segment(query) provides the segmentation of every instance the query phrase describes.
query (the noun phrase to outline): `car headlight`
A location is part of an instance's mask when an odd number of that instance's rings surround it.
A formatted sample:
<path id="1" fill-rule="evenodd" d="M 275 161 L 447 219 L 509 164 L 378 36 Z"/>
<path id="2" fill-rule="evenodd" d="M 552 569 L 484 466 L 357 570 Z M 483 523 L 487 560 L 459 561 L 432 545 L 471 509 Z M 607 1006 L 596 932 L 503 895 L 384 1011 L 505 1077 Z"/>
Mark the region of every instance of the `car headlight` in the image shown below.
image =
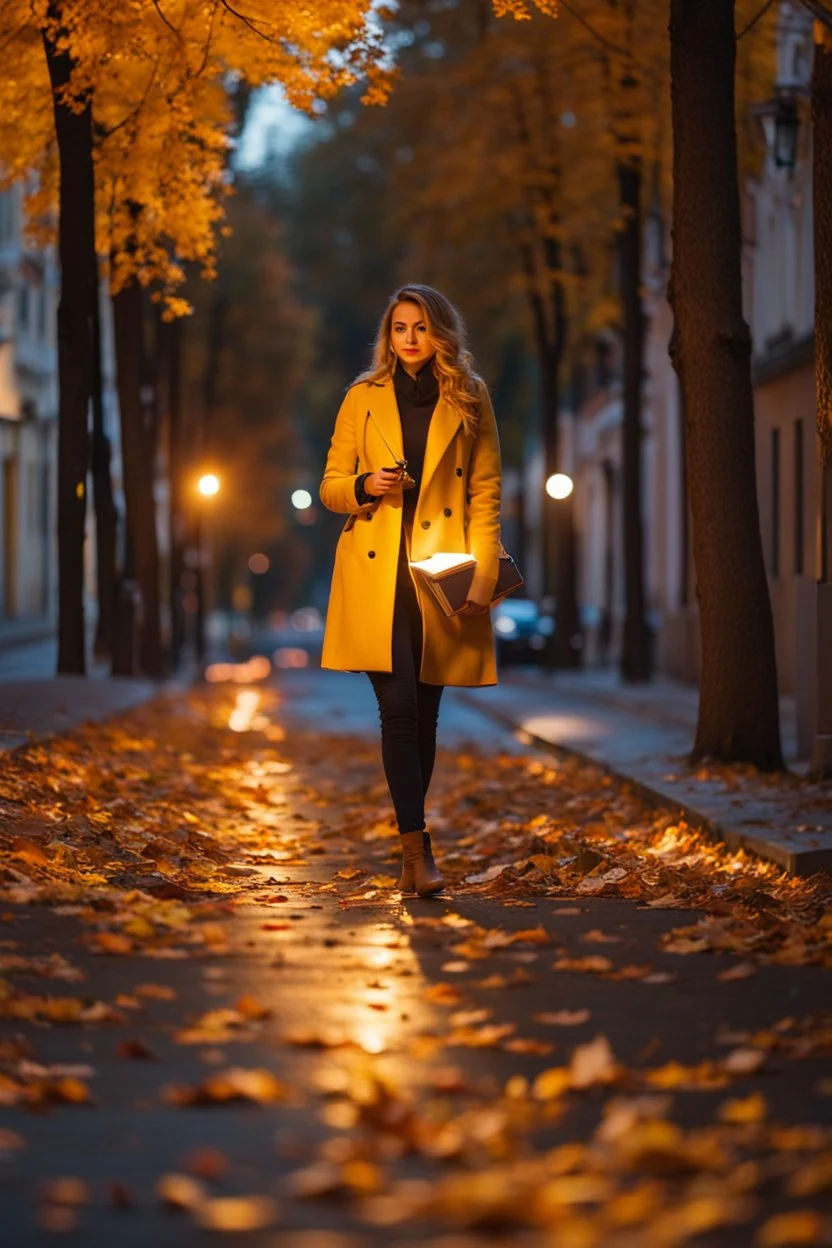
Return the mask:
<path id="1" fill-rule="evenodd" d="M 502 637 L 506 639 L 511 639 L 518 635 L 518 627 L 515 621 L 507 616 L 497 616 L 494 622 L 495 631 Z"/>

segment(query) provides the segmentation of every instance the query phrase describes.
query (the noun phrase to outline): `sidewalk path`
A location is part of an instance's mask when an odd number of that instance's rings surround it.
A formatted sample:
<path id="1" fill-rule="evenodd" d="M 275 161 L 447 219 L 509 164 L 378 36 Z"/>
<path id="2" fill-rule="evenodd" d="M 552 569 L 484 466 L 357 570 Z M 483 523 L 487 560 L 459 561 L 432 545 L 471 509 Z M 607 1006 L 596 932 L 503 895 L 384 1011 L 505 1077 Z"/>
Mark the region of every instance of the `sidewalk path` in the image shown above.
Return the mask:
<path id="1" fill-rule="evenodd" d="M 259 1248 L 543 1248 L 674 1248 L 829 1242 L 829 931 L 822 922 L 828 881 L 787 881 L 709 848 L 665 844 L 665 819 L 591 769 L 528 750 L 450 693 L 429 814 L 448 891 L 432 901 L 401 896 L 395 886 L 399 849 L 379 759 L 377 716 L 367 681 L 325 673 L 290 672 L 261 687 L 201 687 L 52 743 L 48 771 L 40 748 L 6 756 L 0 793 L 0 1195 L 3 1245 L 42 1248 L 59 1241 L 90 1248 L 205 1248 L 222 1241 Z M 784 1215 L 804 1236 L 785 1238 Z"/>
<path id="2" fill-rule="evenodd" d="M 127 711 L 153 696 L 161 687 L 153 681 L 128 678 L 90 678 L 79 676 L 54 676 L 39 678 L 0 681 L 0 752 L 16 748 L 30 740 L 66 731 L 86 721 L 96 721 Z"/>
<path id="3" fill-rule="evenodd" d="M 691 825 L 704 829 L 735 848 L 741 848 L 774 862 L 795 875 L 810 875 L 821 869 L 832 870 L 832 784 L 812 784 L 798 774 L 781 777 L 762 776 L 745 767 L 702 766 L 692 769 L 685 760 L 694 739 L 697 708 L 697 690 L 661 679 L 647 686 L 622 686 L 614 672 L 553 673 L 507 669 L 497 687 L 466 691 L 461 697 L 502 723 L 526 734 L 530 740 L 603 765 L 615 776 L 635 783 L 644 797 L 657 804 L 676 808 Z M 795 760 L 795 734 L 790 705 L 785 701 L 783 720 L 784 751 L 791 766 Z"/>

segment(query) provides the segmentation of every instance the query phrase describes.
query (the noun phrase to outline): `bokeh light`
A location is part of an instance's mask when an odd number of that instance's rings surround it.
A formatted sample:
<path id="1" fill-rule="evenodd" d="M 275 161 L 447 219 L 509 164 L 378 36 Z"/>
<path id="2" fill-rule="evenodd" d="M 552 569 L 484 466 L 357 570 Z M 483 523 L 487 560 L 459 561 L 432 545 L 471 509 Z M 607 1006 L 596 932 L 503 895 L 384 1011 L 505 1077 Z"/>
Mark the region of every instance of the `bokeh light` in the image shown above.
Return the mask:
<path id="1" fill-rule="evenodd" d="M 199 479 L 197 488 L 202 496 L 209 497 L 216 495 L 219 491 L 220 487 L 220 481 L 216 474 L 212 473 L 205 473 Z"/>
<path id="2" fill-rule="evenodd" d="M 304 489 L 296 489 L 291 496 L 291 500 L 294 507 L 299 510 L 306 510 L 312 505 L 312 496 L 308 490 Z"/>
<path id="3" fill-rule="evenodd" d="M 256 575 L 264 574 L 269 570 L 270 562 L 268 556 L 263 553 L 258 552 L 251 555 L 248 561 L 249 570 Z"/>
<path id="4" fill-rule="evenodd" d="M 548 495 L 554 499 L 559 500 L 565 499 L 572 493 L 574 486 L 572 478 L 563 473 L 555 473 L 546 480 L 546 491 Z"/>

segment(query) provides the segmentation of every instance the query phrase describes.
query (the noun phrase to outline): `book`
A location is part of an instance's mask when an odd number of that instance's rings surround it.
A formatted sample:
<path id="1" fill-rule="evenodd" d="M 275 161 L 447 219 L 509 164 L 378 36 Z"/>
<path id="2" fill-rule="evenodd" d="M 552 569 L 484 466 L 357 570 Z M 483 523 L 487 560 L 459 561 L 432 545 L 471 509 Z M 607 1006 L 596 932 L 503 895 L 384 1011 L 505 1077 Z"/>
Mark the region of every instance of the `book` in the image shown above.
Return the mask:
<path id="1" fill-rule="evenodd" d="M 432 593 L 447 616 L 458 615 L 467 601 L 477 562 L 473 556 L 462 553 L 438 552 L 424 560 L 411 562 L 410 566 L 420 583 Z M 498 580 L 492 599 L 493 604 L 523 584 L 523 579 L 510 555 L 504 554 L 500 560 Z"/>

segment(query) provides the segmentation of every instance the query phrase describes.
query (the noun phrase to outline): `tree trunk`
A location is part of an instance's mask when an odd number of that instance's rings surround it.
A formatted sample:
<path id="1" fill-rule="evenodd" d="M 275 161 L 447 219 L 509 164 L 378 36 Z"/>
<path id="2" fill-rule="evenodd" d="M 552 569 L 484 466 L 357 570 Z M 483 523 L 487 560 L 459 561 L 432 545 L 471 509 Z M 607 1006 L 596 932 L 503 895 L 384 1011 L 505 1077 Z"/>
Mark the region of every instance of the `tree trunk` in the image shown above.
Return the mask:
<path id="1" fill-rule="evenodd" d="M 689 607 L 691 594 L 690 577 L 690 547 L 691 543 L 689 490 L 687 472 L 687 439 L 683 392 L 680 387 L 678 405 L 679 439 L 680 448 L 678 485 L 679 489 L 680 539 L 680 564 L 678 598 L 678 604 L 681 609 Z"/>
<path id="2" fill-rule="evenodd" d="M 59 617 L 58 628 L 58 674 L 84 674 L 86 669 L 84 607 L 84 540 L 86 511 L 87 425 L 92 373 L 92 327 L 95 292 L 94 277 L 95 253 L 93 143 L 91 106 L 88 100 L 80 111 L 75 111 L 58 95 L 71 79 L 74 64 L 66 52 L 58 51 L 51 26 L 43 35 L 47 64 L 51 81 L 60 170 L 58 248 L 61 273 L 61 291 L 57 317 L 59 404 L 58 500 Z M 60 22 L 60 6 L 53 2 L 48 13 L 51 22 Z"/>
<path id="3" fill-rule="evenodd" d="M 687 428 L 687 450 L 702 655 L 699 716 L 692 758 L 712 757 L 726 761 L 747 761 L 767 771 L 782 768 L 773 623 L 763 558 L 756 489 L 753 398 L 750 371 L 751 337 L 742 313 L 741 241 L 734 106 L 735 55 L 734 4 L 723 0 L 671 0 L 670 32 L 674 202 L 671 292 L 675 323 L 671 354 L 683 388 Z"/>
<path id="4" fill-rule="evenodd" d="M 117 590 L 117 530 L 118 516 L 113 494 L 111 474 L 111 445 L 104 428 L 103 389 L 99 295 L 96 281 L 93 320 L 92 442 L 91 451 L 92 482 L 96 529 L 96 567 L 98 615 L 94 651 L 96 657 L 112 656 L 114 646 Z"/>
<path id="5" fill-rule="evenodd" d="M 633 683 L 647 681 L 650 675 L 650 658 L 645 615 L 644 570 L 642 511 L 641 435 L 644 316 L 640 289 L 641 277 L 641 171 L 638 165 L 631 163 L 618 166 L 619 200 L 624 222 L 620 233 L 619 248 L 624 326 L 624 352 L 622 462 L 625 611 L 620 667 L 622 680 Z"/>
<path id="6" fill-rule="evenodd" d="M 813 200 L 814 222 L 816 409 L 819 454 L 816 580 L 817 584 L 818 661 L 815 724 L 811 771 L 815 779 L 832 779 L 832 30 L 817 21 L 811 90 L 813 147 Z"/>
<path id="7" fill-rule="evenodd" d="M 184 473 L 182 387 L 182 346 L 183 324 L 180 318 L 169 325 L 168 381 L 167 385 L 168 437 L 168 464 L 170 511 L 170 570 L 169 589 L 171 624 L 171 668 L 176 673 L 181 661 L 185 632 L 182 598 L 183 592 L 184 555 L 187 535 L 184 502 Z"/>
<path id="8" fill-rule="evenodd" d="M 156 442 L 156 424 L 152 405 L 144 402 L 142 397 L 144 325 L 143 320 L 143 291 L 134 278 L 112 298 L 121 426 L 123 474 L 128 526 L 137 580 L 142 594 L 142 621 L 139 650 L 139 670 L 146 675 L 159 678 L 164 672 L 160 623 L 160 576 L 154 490 Z"/>
<path id="9" fill-rule="evenodd" d="M 555 598 L 555 638 L 544 654 L 545 666 L 575 667 L 580 664 L 580 650 L 572 643 L 578 632 L 575 543 L 572 499 L 556 500 L 544 492 L 542 530 L 543 580 L 544 595 Z M 565 318 L 561 298 L 553 297 L 554 325 L 549 326 L 541 297 L 530 289 L 529 299 L 532 313 L 540 382 L 540 435 L 544 456 L 544 482 L 560 469 L 560 429 L 559 376 L 565 338 Z"/>

